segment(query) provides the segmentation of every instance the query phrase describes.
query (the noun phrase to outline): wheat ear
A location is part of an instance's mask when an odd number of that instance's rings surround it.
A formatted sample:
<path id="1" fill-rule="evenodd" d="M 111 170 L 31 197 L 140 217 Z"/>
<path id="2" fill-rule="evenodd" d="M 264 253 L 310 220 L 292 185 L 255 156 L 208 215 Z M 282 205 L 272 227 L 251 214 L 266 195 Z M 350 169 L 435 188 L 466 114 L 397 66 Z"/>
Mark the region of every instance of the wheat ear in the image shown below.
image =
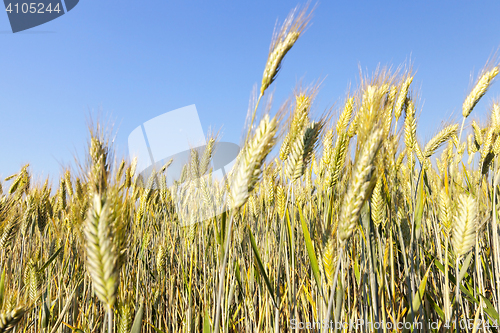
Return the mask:
<path id="1" fill-rule="evenodd" d="M 374 128 L 364 145 L 354 167 L 353 177 L 344 200 L 338 224 L 337 234 L 341 244 L 332 286 L 328 304 L 326 322 L 330 322 L 336 286 L 337 277 L 339 272 L 341 259 L 343 254 L 345 242 L 353 233 L 360 215 L 360 211 L 367 197 L 371 195 L 369 192 L 372 175 L 374 168 L 373 162 L 382 142 L 383 132 L 383 128 Z"/>
<path id="2" fill-rule="evenodd" d="M 278 34 L 274 35 L 273 40 L 271 44 L 269 53 L 262 80 L 260 94 L 263 95 L 265 91 L 272 83 L 275 79 L 280 69 L 282 61 L 287 53 L 293 46 L 300 36 L 306 27 L 310 19 L 310 14 L 307 13 L 307 8 L 305 8 L 295 17 L 296 8 L 294 9 L 285 21 Z"/>
<path id="3" fill-rule="evenodd" d="M 273 147 L 275 142 L 276 126 L 276 120 L 274 117 L 271 121 L 267 114 L 261 121 L 254 137 L 245 150 L 237 170 L 234 182 L 231 187 L 234 207 L 237 208 L 241 206 L 247 201 L 249 194 L 253 189 L 261 174 L 261 167 L 264 160 Z"/>
<path id="4" fill-rule="evenodd" d="M 384 208 L 383 185 L 383 178 L 381 175 L 378 179 L 372 194 L 371 201 L 371 214 L 374 224 L 378 227 L 384 220 Z"/>
<path id="5" fill-rule="evenodd" d="M 483 73 L 477 82 L 475 86 L 465 100 L 462 108 L 463 112 L 462 113 L 464 118 L 468 117 L 473 109 L 482 97 L 486 92 L 490 85 L 492 81 L 499 72 L 499 67 L 497 66 L 490 70 Z"/>
<path id="6" fill-rule="evenodd" d="M 307 128 L 303 130 L 302 135 L 297 138 L 292 148 L 290 155 L 286 161 L 285 172 L 290 180 L 294 181 L 302 176 L 307 168 L 313 151 L 315 149 L 319 134 L 323 126 L 321 122 L 312 122 Z"/>
<path id="7" fill-rule="evenodd" d="M 328 166 L 331 162 L 333 151 L 333 129 L 329 129 L 326 133 L 323 138 L 323 151 L 321 161 L 320 163 L 322 172 L 324 172 L 324 168 L 328 167 Z"/>
<path id="8" fill-rule="evenodd" d="M 471 124 L 474 134 L 474 139 L 479 147 L 480 146 L 481 146 L 483 142 L 483 135 L 481 130 L 478 124 L 473 120 Z"/>
<path id="9" fill-rule="evenodd" d="M 405 126 L 405 134 L 404 141 L 406 146 L 407 154 L 408 164 L 412 169 L 414 165 L 414 157 L 413 152 L 415 147 L 416 141 L 416 126 L 415 111 L 413 103 L 411 100 L 408 100 L 406 111 L 406 115 L 404 124 Z"/>
<path id="10" fill-rule="evenodd" d="M 448 234 L 451 230 L 452 222 L 451 201 L 444 187 L 440 189 L 439 196 L 439 201 L 438 199 L 439 207 L 439 213 L 440 221 Z"/>
<path id="11" fill-rule="evenodd" d="M 11 331 L 22 318 L 25 312 L 25 309 L 21 307 L 17 307 L 16 309 L 3 313 L 0 314 L 0 333 L 8 332 Z"/>
<path id="12" fill-rule="evenodd" d="M 423 155 L 427 158 L 431 157 L 440 146 L 444 143 L 451 137 L 457 133 L 458 128 L 458 124 L 453 124 L 455 125 L 450 125 L 441 130 L 441 131 L 428 142 L 424 149 Z"/>
<path id="13" fill-rule="evenodd" d="M 281 147 L 279 156 L 282 161 L 286 161 L 290 154 L 291 150 L 299 137 L 303 134 L 303 130 L 305 129 L 309 122 L 309 112 L 310 102 L 311 98 L 303 94 L 296 95 L 296 101 L 292 119 L 289 132 L 286 135 L 284 139 Z"/>
<path id="14" fill-rule="evenodd" d="M 113 234 L 110 208 L 106 202 L 102 200 L 100 195 L 95 194 L 87 218 L 84 231 L 86 238 L 87 262 L 87 266 L 93 282 L 95 292 L 101 301 L 110 307 L 114 305 L 116 298 L 116 291 L 118 286 L 117 255 L 113 243 Z"/>
<path id="15" fill-rule="evenodd" d="M 396 121 L 400 118 L 407 96 L 409 89 L 410 86 L 413 80 L 413 77 L 409 76 L 411 77 L 406 78 L 402 85 L 397 99 L 394 107 L 394 111 L 396 119 Z"/>
<path id="16" fill-rule="evenodd" d="M 469 195 L 462 194 L 459 199 L 458 208 L 458 213 L 454 221 L 452 242 L 457 258 L 469 252 L 475 244 L 475 239 L 477 228 L 477 204 L 473 197 Z"/>
<path id="17" fill-rule="evenodd" d="M 334 147 L 333 157 L 329 166 L 328 172 L 327 185 L 329 187 L 334 187 L 337 183 L 339 179 L 341 170 L 342 170 L 349 143 L 349 136 L 346 132 L 341 132 L 338 136 L 336 142 L 335 149 Z"/>
<path id="18" fill-rule="evenodd" d="M 354 103 L 354 99 L 355 98 L 351 97 L 346 101 L 343 111 L 339 117 L 339 119 L 336 125 L 337 135 L 340 135 L 340 133 L 344 132 L 348 125 L 352 116 Z"/>
<path id="19" fill-rule="evenodd" d="M 279 32 L 280 33 L 274 33 L 262 79 L 260 93 L 251 117 L 247 134 L 245 138 L 245 143 L 250 135 L 250 134 L 258 107 L 261 99 L 268 88 L 276 78 L 281 67 L 281 64 L 285 56 L 295 43 L 308 25 L 311 17 L 311 12 L 307 13 L 308 7 L 303 8 L 296 17 L 295 15 L 297 8 L 292 11 L 283 24 Z"/>
<path id="20" fill-rule="evenodd" d="M 129 333 L 132 325 L 132 320 L 131 315 L 132 313 L 130 305 L 128 303 L 124 304 L 120 307 L 119 315 L 118 332 L 119 333 Z"/>

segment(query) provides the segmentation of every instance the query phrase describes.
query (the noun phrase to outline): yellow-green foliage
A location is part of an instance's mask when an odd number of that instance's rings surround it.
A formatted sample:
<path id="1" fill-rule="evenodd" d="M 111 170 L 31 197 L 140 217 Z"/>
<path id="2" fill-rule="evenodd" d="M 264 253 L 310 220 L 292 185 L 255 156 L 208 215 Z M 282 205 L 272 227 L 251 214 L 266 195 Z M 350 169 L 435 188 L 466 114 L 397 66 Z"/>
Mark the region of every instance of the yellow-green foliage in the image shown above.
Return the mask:
<path id="1" fill-rule="evenodd" d="M 266 115 L 250 126 L 236 166 L 225 183 L 198 176 L 208 173 L 217 137 L 209 138 L 207 150 L 200 156 L 194 151 L 178 183 L 168 189 L 165 178 L 172 160 L 146 180 L 135 174 L 137 161 L 115 160 L 113 147 L 99 124 L 92 129 L 86 161 L 77 170 L 64 170 L 59 179 L 39 184 L 28 165 L 0 183 L 0 332 L 16 328 L 16 332 L 66 332 L 68 326 L 77 332 L 130 332 L 142 327 L 143 332 L 289 332 L 294 323 L 325 321 L 353 323 L 361 319 L 395 325 L 407 319 L 436 324 L 434 332 L 457 329 L 456 318 L 494 325 L 500 303 L 500 246 L 498 230 L 498 184 L 500 177 L 500 106 L 492 104 L 490 121 L 483 127 L 472 121 L 470 131 L 462 137 L 463 125 L 449 124 L 427 142 L 420 142 L 417 120 L 419 111 L 412 92 L 413 73 L 380 71 L 349 94 L 335 114 L 313 115 L 315 89 L 297 92 L 294 105 L 283 106 L 276 116 Z M 289 17 L 273 40 L 262 82 L 261 97 L 275 79 L 283 58 L 306 28 L 310 15 L 304 11 Z M 482 73 L 463 105 L 463 123 L 498 73 L 498 66 L 490 67 Z M 497 331 L 492 329 L 476 327 L 476 331 Z M 224 213 L 212 217 L 211 211 Z M 193 181 L 185 187 L 181 181 Z"/>

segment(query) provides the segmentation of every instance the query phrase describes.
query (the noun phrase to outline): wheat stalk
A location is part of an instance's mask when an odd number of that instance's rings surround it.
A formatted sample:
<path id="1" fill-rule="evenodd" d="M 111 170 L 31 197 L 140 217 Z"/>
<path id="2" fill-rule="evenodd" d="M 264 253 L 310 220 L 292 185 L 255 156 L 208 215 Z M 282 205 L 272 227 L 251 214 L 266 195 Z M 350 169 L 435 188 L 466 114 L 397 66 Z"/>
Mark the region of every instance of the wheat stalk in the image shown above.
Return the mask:
<path id="1" fill-rule="evenodd" d="M 311 18 L 311 12 L 307 12 L 308 9 L 306 5 L 296 16 L 297 8 L 292 11 L 284 22 L 279 32 L 279 33 L 274 32 L 261 83 L 260 93 L 254 108 L 245 141 L 249 137 L 253 124 L 258 106 L 262 97 L 269 86 L 273 83 L 277 76 L 281 67 L 281 64 L 285 56 L 295 43 L 306 28 Z"/>
<path id="2" fill-rule="evenodd" d="M 356 223 L 359 217 L 361 208 L 366 199 L 370 194 L 368 192 L 372 174 L 374 168 L 373 161 L 382 141 L 382 129 L 375 129 L 363 146 L 359 157 L 356 162 L 350 186 L 344 200 L 338 226 L 338 234 L 339 240 L 343 243 L 351 236 L 356 226 Z"/>
<path id="3" fill-rule="evenodd" d="M 439 213 L 440 221 L 445 229 L 447 233 L 449 233 L 451 229 L 452 225 L 452 220 L 451 201 L 447 193 L 446 192 L 445 188 L 441 188 L 440 192 L 439 193 L 439 201 L 438 199 L 439 207 Z"/>

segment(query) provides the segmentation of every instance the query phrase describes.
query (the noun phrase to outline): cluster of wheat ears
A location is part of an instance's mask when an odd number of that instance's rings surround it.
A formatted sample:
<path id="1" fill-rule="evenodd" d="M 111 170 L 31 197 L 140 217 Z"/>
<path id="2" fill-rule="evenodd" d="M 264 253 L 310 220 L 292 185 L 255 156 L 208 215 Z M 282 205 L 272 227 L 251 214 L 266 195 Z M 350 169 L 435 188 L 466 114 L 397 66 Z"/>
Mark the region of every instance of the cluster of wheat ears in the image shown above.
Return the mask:
<path id="1" fill-rule="evenodd" d="M 191 161 L 184 167 L 181 178 L 170 188 L 165 185 L 168 164 L 144 180 L 135 173 L 136 162 L 116 159 L 107 131 L 97 124 L 91 127 L 87 158 L 76 169 L 67 170 L 53 189 L 48 181 L 36 183 L 26 166 L 0 184 L 0 332 L 245 332 L 326 331 L 340 323 L 385 323 L 368 327 L 342 326 L 342 331 L 410 331 L 397 323 L 424 323 L 424 331 L 497 332 L 500 318 L 500 250 L 497 191 L 500 181 L 500 104 L 492 102 L 490 119 L 482 125 L 467 119 L 500 70 L 496 63 L 487 64 L 463 104 L 463 124 L 449 124 L 424 145 L 417 138 L 417 109 L 411 88 L 413 76 L 410 70 L 379 70 L 370 78 L 363 78 L 357 91 L 348 95 L 338 112 L 327 112 L 314 121 L 311 110 L 318 88 L 297 89 L 292 98 L 273 115 L 256 116 L 260 100 L 275 79 L 283 59 L 306 28 L 311 14 L 307 8 L 292 12 L 273 39 L 258 96 L 249 111 L 250 125 L 236 164 L 224 182 L 211 178 L 210 160 L 216 148 L 216 138 L 210 138 L 203 154 L 192 151 Z M 211 208 L 219 214 L 205 214 Z"/>

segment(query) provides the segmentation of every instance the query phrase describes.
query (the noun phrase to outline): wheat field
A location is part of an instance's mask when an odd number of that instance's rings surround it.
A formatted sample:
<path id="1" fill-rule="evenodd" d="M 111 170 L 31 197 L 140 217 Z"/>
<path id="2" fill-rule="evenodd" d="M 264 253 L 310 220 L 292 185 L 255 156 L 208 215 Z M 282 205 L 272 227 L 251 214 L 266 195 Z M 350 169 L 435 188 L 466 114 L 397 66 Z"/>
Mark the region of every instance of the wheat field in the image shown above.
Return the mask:
<path id="1" fill-rule="evenodd" d="M 272 115 L 257 116 L 261 101 L 278 74 L 282 61 L 310 23 L 311 11 L 306 8 L 294 10 L 273 37 L 261 85 L 249 109 L 249 123 L 237 163 L 224 182 L 213 179 L 210 164 L 218 138 L 212 137 L 202 155 L 194 151 L 179 180 L 171 187 L 165 186 L 168 164 L 145 179 L 136 174 L 136 161 L 116 158 L 109 131 L 98 122 L 91 126 L 86 159 L 73 169 L 66 170 L 56 186 L 37 181 L 28 165 L 0 182 L 0 332 L 216 332 L 462 332 L 498 332 L 500 305 L 500 237 L 497 213 L 500 178 L 500 103 L 491 103 L 489 118 L 477 122 L 470 116 L 500 70 L 498 62 L 489 60 L 463 104 L 461 123 L 447 123 L 429 142 L 420 141 L 417 131 L 418 109 L 412 84 L 414 76 L 411 70 L 378 70 L 371 76 L 363 77 L 358 88 L 345 96 L 343 106 L 315 117 L 312 110 L 319 87 L 300 88 Z M 225 211 L 207 219 L 206 210 Z"/>

